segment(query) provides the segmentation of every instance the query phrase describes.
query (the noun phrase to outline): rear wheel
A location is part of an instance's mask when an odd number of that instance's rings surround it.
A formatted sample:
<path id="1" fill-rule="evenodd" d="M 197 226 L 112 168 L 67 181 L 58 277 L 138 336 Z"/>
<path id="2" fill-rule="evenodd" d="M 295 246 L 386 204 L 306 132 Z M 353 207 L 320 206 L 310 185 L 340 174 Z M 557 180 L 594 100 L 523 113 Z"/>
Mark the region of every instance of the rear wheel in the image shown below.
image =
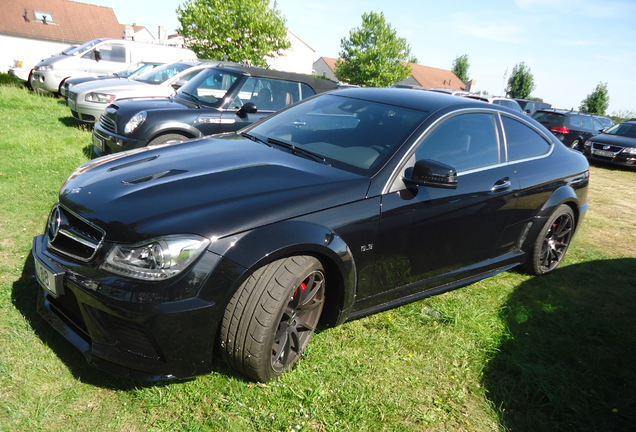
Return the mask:
<path id="1" fill-rule="evenodd" d="M 575 219 L 572 209 L 566 205 L 560 205 L 546 222 L 536 239 L 528 261 L 526 264 L 526 270 L 533 274 L 539 275 L 548 273 L 556 269 L 561 262 L 571 242 L 575 227 Z"/>
<path id="2" fill-rule="evenodd" d="M 181 134 L 172 133 L 168 134 L 161 135 L 155 138 L 148 143 L 148 146 L 158 145 L 163 144 L 180 142 L 188 139 L 189 138 Z"/>
<path id="3" fill-rule="evenodd" d="M 296 364 L 318 325 L 325 301 L 325 273 L 321 264 L 316 258 L 308 256 L 295 256 L 276 261 L 257 270 L 244 282 L 231 299 L 225 311 L 220 331 L 221 353 L 228 364 L 244 374 L 258 381 L 265 382 L 280 375 Z"/>
<path id="4" fill-rule="evenodd" d="M 570 148 L 580 151 L 580 142 L 582 142 L 578 139 L 576 139 L 570 144 Z"/>

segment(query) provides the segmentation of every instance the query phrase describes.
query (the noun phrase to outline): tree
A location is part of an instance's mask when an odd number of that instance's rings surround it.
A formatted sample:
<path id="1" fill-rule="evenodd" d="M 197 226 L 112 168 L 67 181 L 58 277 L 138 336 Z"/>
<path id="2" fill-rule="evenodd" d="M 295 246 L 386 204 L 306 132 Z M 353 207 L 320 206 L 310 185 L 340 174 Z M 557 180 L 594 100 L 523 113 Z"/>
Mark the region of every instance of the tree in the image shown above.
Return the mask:
<path id="1" fill-rule="evenodd" d="M 349 31 L 349 39 L 342 38 L 340 57 L 336 63 L 335 74 L 338 80 L 352 84 L 376 87 L 387 87 L 408 78 L 412 72 L 407 62 L 418 62 L 411 54 L 410 47 L 405 39 L 398 37 L 396 33 L 386 21 L 383 13 L 370 12 L 362 14 L 362 26 Z"/>
<path id="2" fill-rule="evenodd" d="M 468 55 L 462 55 L 455 58 L 454 63 L 453 61 L 452 71 L 459 79 L 465 83 L 468 83 L 469 79 L 468 74 L 469 65 L 468 60 Z"/>
<path id="3" fill-rule="evenodd" d="M 266 58 L 280 53 L 292 45 L 287 39 L 287 32 L 284 18 L 273 2 L 271 9 L 269 0 L 188 0 L 176 10 L 180 24 L 178 31 L 184 38 L 187 46 L 201 58 L 239 62 L 266 67 Z"/>
<path id="4" fill-rule="evenodd" d="M 514 66 L 512 73 L 508 81 L 508 88 L 507 92 L 510 97 L 521 99 L 527 99 L 535 88 L 534 79 L 529 68 L 528 68 L 523 62 Z"/>
<path id="5" fill-rule="evenodd" d="M 609 105 L 609 96 L 607 88 L 607 83 L 600 82 L 596 87 L 594 91 L 585 98 L 582 102 L 580 107 L 580 111 L 591 114 L 604 116 L 607 109 Z"/>

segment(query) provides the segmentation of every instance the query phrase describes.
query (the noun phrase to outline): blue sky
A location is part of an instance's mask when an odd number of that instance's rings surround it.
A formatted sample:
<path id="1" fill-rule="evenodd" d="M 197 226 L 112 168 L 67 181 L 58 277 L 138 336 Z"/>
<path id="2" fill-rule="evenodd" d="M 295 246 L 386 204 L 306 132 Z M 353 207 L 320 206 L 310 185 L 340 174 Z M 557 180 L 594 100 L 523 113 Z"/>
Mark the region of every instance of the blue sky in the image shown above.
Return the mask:
<path id="1" fill-rule="evenodd" d="M 532 94 L 560 108 L 578 108 L 581 102 L 601 82 L 607 83 L 610 97 L 609 114 L 618 111 L 636 111 L 636 24 L 636 1 L 632 0 L 415 0 L 302 0 L 277 0 L 278 8 L 286 18 L 288 28 L 316 51 L 316 56 L 338 57 L 341 39 L 348 37 L 350 30 L 361 25 L 361 17 L 364 12 L 382 12 L 399 36 L 407 40 L 419 64 L 451 70 L 453 60 L 460 55 L 469 55 L 469 77 L 476 80 L 476 88 L 494 95 L 503 94 L 507 77 L 515 65 L 524 62 L 534 76 L 536 87 Z M 179 25 L 175 10 L 185 2 L 181 0 L 82 0 L 86 2 L 112 7 L 121 23 L 143 25 L 156 35 L 158 26 L 163 25 L 172 33 Z"/>

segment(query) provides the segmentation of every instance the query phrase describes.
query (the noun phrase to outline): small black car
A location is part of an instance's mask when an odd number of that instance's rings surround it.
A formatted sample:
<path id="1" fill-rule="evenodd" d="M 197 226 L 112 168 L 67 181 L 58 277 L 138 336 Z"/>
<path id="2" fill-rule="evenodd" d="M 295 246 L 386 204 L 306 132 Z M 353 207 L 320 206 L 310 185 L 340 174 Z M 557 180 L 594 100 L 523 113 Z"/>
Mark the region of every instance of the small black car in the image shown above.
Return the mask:
<path id="1" fill-rule="evenodd" d="M 555 136 L 567 146 L 581 152 L 583 143 L 589 138 L 601 132 L 604 128 L 603 124 L 596 118 L 592 115 L 579 112 L 554 109 L 541 109 L 532 114 L 532 117 L 549 129 Z"/>
<path id="2" fill-rule="evenodd" d="M 278 71 L 234 64 L 206 69 L 180 88 L 172 98 L 143 98 L 121 99 L 108 106 L 93 130 L 93 144 L 95 156 L 99 156 L 146 146 L 185 140 L 223 132 L 235 131 L 267 116 L 293 103 L 322 92 L 337 89 L 337 84 L 332 81 L 301 74 Z"/>
<path id="3" fill-rule="evenodd" d="M 532 118 L 497 105 L 437 93 L 413 90 L 355 88 L 320 94 L 240 131 L 101 157 L 78 168 L 62 187 L 43 234 L 34 238 L 33 251 L 39 289 L 38 311 L 84 354 L 92 365 L 122 376 L 151 380 L 167 380 L 210 372 L 218 352 L 230 366 L 255 380 L 268 381 L 295 365 L 317 327 L 332 325 L 458 288 L 521 265 L 532 274 L 550 273 L 559 265 L 586 211 L 589 176 L 587 158 L 568 149 Z"/>
<path id="4" fill-rule="evenodd" d="M 584 154 L 590 159 L 622 166 L 632 167 L 636 167 L 636 121 L 628 121 L 613 126 L 602 133 L 593 137 L 586 141 L 583 150 Z"/>

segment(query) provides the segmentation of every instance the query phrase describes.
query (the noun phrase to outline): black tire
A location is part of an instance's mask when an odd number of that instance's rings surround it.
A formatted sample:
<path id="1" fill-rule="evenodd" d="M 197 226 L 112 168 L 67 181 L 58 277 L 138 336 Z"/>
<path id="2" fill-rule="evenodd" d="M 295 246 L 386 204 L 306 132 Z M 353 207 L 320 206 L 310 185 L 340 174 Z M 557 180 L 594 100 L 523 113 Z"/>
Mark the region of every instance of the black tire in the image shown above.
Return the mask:
<path id="1" fill-rule="evenodd" d="M 308 256 L 294 256 L 273 262 L 258 269 L 245 281 L 233 296 L 225 311 L 220 330 L 221 355 L 229 366 L 257 381 L 266 382 L 278 376 L 296 364 L 306 347 L 318 324 L 325 301 L 325 275 L 322 265 L 316 258 Z"/>
<path id="2" fill-rule="evenodd" d="M 581 151 L 580 146 L 581 140 L 577 139 L 574 139 L 570 145 L 570 148 L 575 149 L 573 150 Z"/>
<path id="3" fill-rule="evenodd" d="M 548 219 L 538 235 L 532 247 L 528 261 L 526 263 L 526 269 L 530 274 L 540 275 L 548 273 L 556 269 L 561 262 L 566 253 L 572 239 L 576 224 L 573 211 L 568 205 L 560 205 Z"/>
<path id="4" fill-rule="evenodd" d="M 181 134 L 171 133 L 169 134 L 159 135 L 149 142 L 148 145 L 149 146 L 164 144 L 180 142 L 188 139 L 189 138 Z"/>

